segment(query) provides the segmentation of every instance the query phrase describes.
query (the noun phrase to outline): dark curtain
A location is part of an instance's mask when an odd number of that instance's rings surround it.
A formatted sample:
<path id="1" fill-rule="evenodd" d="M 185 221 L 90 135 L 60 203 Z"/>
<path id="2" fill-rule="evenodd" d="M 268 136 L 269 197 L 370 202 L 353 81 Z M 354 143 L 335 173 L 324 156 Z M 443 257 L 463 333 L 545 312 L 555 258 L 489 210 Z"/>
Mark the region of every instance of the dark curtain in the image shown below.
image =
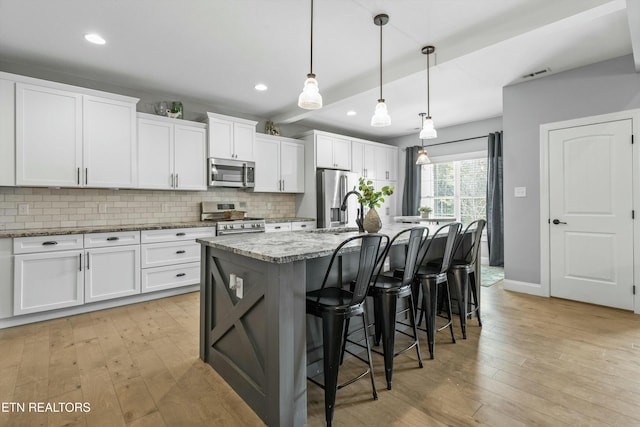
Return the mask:
<path id="1" fill-rule="evenodd" d="M 504 262 L 504 232 L 503 219 L 504 215 L 503 206 L 503 131 L 488 134 L 488 162 L 487 209 L 487 232 L 489 252 L 489 264 L 492 266 L 503 266 Z"/>
<path id="2" fill-rule="evenodd" d="M 421 166 L 416 164 L 416 158 L 421 147 L 417 146 L 412 147 L 407 147 L 406 152 L 404 190 L 402 204 L 402 216 L 415 216 L 419 214 L 418 209 L 420 205 L 421 187 Z"/>

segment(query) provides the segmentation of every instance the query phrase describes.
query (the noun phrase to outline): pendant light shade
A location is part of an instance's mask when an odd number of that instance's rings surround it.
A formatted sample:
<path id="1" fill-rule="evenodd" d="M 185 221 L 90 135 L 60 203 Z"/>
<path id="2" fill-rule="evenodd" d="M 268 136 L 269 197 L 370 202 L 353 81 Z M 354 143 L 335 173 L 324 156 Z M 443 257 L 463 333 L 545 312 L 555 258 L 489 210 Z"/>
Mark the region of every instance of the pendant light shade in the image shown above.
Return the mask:
<path id="1" fill-rule="evenodd" d="M 426 46 L 421 49 L 421 52 L 427 56 L 427 108 L 426 119 L 423 120 L 422 128 L 419 137 L 421 140 L 426 139 L 432 139 L 437 138 L 437 132 L 434 126 L 434 123 L 430 114 L 430 66 L 429 55 L 435 51 L 435 46 Z"/>
<path id="2" fill-rule="evenodd" d="M 371 120 L 371 126 L 376 127 L 383 127 L 391 125 L 391 119 L 386 106 L 385 101 L 382 95 L 382 27 L 387 24 L 389 20 L 389 16 L 385 14 L 379 14 L 374 17 L 374 24 L 380 27 L 380 65 L 379 69 L 380 73 L 380 96 Z"/>
<path id="3" fill-rule="evenodd" d="M 299 95 L 298 106 L 304 109 L 318 109 L 322 107 L 322 96 L 320 95 L 317 81 L 313 72 L 313 13 L 314 9 L 313 4 L 313 0 L 311 0 L 311 22 L 310 29 L 311 27 L 310 36 L 310 71 L 305 81 L 302 93 Z"/>
<path id="4" fill-rule="evenodd" d="M 371 126 L 376 127 L 383 127 L 391 125 L 391 119 L 388 113 L 387 107 L 383 99 L 379 99 L 375 109 L 375 112 L 371 119 Z"/>
<path id="5" fill-rule="evenodd" d="M 322 96 L 320 95 L 317 80 L 315 79 L 315 75 L 310 73 L 305 81 L 302 93 L 299 96 L 298 102 L 298 106 L 304 109 L 318 109 L 322 107 Z"/>
<path id="6" fill-rule="evenodd" d="M 428 139 L 422 136 L 424 129 L 424 125 L 426 113 L 420 113 L 419 115 L 421 118 L 421 125 L 423 125 L 423 129 L 420 133 L 420 137 L 422 144 L 421 150 L 419 150 L 416 162 L 417 165 L 423 165 L 431 163 L 430 159 L 428 157 L 427 152 L 424 146 L 424 139 Z M 432 128 L 432 129 L 435 134 L 435 129 Z"/>

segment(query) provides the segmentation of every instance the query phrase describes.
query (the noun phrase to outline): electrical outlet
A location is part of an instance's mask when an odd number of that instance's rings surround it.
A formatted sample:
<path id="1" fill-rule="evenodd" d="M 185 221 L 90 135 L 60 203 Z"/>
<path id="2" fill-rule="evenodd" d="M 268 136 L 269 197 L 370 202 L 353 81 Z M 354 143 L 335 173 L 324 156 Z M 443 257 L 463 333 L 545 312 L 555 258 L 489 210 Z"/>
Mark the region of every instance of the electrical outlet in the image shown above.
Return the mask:
<path id="1" fill-rule="evenodd" d="M 243 297 L 243 279 L 239 277 L 237 277 L 236 280 L 236 297 L 242 299 Z"/>
<path id="2" fill-rule="evenodd" d="M 19 203 L 18 206 L 18 214 L 21 215 L 29 215 L 29 204 L 27 203 Z"/>
<path id="3" fill-rule="evenodd" d="M 98 213 L 105 214 L 107 213 L 107 204 L 105 203 L 99 203 L 98 206 Z"/>

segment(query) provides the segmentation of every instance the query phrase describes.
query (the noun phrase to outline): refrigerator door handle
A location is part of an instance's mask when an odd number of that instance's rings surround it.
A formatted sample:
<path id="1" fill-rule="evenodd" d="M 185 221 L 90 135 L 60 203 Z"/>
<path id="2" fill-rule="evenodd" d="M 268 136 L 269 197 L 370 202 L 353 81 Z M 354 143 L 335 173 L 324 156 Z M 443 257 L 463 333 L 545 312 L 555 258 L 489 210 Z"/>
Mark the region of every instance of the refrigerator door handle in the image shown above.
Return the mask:
<path id="1" fill-rule="evenodd" d="M 342 174 L 340 178 L 342 182 L 340 202 L 341 204 L 348 191 L 348 185 L 347 176 Z M 345 227 L 348 223 L 348 209 L 346 209 L 343 213 L 343 218 L 342 222 Z"/>

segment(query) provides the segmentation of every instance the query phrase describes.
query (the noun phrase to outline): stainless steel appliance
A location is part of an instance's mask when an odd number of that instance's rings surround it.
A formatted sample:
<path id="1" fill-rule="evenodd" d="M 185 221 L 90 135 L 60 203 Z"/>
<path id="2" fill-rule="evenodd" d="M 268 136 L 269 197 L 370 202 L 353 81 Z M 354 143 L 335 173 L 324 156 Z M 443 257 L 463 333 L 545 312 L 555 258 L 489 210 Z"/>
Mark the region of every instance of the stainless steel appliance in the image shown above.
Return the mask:
<path id="1" fill-rule="evenodd" d="M 255 163 L 248 161 L 230 160 L 224 159 L 208 158 L 208 186 L 231 187 L 251 188 L 255 187 Z"/>
<path id="2" fill-rule="evenodd" d="M 211 202 L 202 202 L 201 209 L 202 210 L 201 217 L 202 221 L 216 221 L 216 235 L 220 236 L 224 235 L 246 233 L 256 233 L 265 232 L 265 220 L 262 218 L 257 218 L 247 217 L 245 211 L 246 207 L 246 203 L 228 202 L 223 203 Z"/>
<path id="3" fill-rule="evenodd" d="M 354 173 L 337 170 L 324 169 L 317 171 L 317 213 L 318 227 L 322 228 L 352 226 L 358 226 L 355 221 L 358 216 L 359 205 L 356 197 L 351 197 L 347 199 L 347 210 L 341 210 L 341 205 L 347 193 L 353 189 L 357 189 L 358 175 Z"/>

